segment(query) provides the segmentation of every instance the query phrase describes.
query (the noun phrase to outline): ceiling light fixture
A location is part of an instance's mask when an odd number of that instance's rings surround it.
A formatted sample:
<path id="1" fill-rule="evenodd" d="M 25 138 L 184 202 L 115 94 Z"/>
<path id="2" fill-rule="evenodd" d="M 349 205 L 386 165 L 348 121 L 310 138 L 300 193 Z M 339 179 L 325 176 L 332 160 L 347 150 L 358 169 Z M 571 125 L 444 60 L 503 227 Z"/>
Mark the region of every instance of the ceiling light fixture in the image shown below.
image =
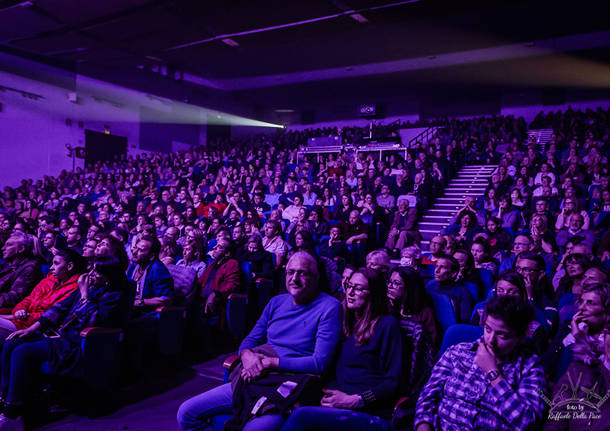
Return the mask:
<path id="1" fill-rule="evenodd" d="M 360 23 L 364 24 L 369 22 L 369 20 L 365 17 L 359 13 L 356 13 L 349 15 L 351 18 L 359 22 Z"/>
<path id="2" fill-rule="evenodd" d="M 367 12 L 396 7 L 419 2 L 420 0 L 401 0 L 394 2 L 355 10 L 351 10 L 325 16 L 277 25 L 262 28 L 258 28 L 239 32 L 219 35 L 195 41 L 182 44 L 165 49 L 165 51 L 172 51 L 215 41 L 220 40 L 226 43 L 225 40 L 238 36 L 242 36 L 283 29 L 309 24 L 324 21 L 335 19 L 348 15 L 352 16 L 360 14 L 362 12 Z"/>
<path id="3" fill-rule="evenodd" d="M 231 46 L 232 47 L 239 47 L 239 43 L 234 40 L 230 38 L 225 38 L 220 40 L 227 45 Z"/>

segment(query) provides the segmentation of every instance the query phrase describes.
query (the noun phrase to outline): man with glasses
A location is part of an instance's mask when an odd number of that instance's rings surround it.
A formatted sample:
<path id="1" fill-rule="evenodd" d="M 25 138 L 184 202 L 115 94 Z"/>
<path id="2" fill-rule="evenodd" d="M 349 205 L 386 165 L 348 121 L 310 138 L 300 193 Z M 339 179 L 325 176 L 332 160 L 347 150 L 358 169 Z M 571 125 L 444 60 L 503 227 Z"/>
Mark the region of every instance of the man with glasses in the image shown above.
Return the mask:
<path id="1" fill-rule="evenodd" d="M 241 375 L 245 380 L 253 380 L 269 370 L 318 374 L 322 374 L 330 364 L 341 333 L 341 305 L 336 299 L 320 291 L 318 266 L 316 260 L 310 255 L 304 252 L 297 252 L 289 260 L 286 269 L 286 289 L 288 293 L 275 296 L 269 302 L 252 330 L 242 343 L 239 352 L 243 367 Z M 206 429 L 205 425 L 212 416 L 230 413 L 232 408 L 232 393 L 231 384 L 227 383 L 185 401 L 180 407 L 178 413 L 178 422 L 181 430 L 195 430 Z M 267 418 L 263 416 L 250 422 L 263 421 Z M 266 429 L 261 423 L 260 429 Z"/>
<path id="2" fill-rule="evenodd" d="M 438 235 L 433 237 L 429 245 L 429 252 L 423 254 L 422 261 L 422 265 L 430 264 L 434 265 L 440 257 L 444 256 L 445 252 L 446 240 L 442 235 Z"/>
<path id="3" fill-rule="evenodd" d="M 595 235 L 593 231 L 589 230 L 585 227 L 585 221 L 583 217 L 580 213 L 572 213 L 569 218 L 569 223 L 567 228 L 563 228 L 557 233 L 556 240 L 557 244 L 560 248 L 563 251 L 569 239 L 575 237 L 583 238 L 581 242 L 592 248 L 595 241 Z"/>
<path id="4" fill-rule="evenodd" d="M 546 328 L 548 333 L 552 333 L 558 318 L 558 312 L 553 300 L 554 291 L 550 280 L 545 272 L 545 262 L 542 256 L 533 252 L 526 252 L 524 251 L 517 256 L 515 263 L 514 268 L 524 279 L 527 296 L 527 299 L 538 308 L 544 311 L 546 322 Z"/>
<path id="5" fill-rule="evenodd" d="M 512 268 L 514 264 L 517 255 L 523 252 L 528 252 L 532 250 L 533 246 L 533 241 L 529 234 L 520 234 L 515 238 L 511 252 L 511 255 L 502 260 L 499 270 L 499 273 L 501 273 Z"/>

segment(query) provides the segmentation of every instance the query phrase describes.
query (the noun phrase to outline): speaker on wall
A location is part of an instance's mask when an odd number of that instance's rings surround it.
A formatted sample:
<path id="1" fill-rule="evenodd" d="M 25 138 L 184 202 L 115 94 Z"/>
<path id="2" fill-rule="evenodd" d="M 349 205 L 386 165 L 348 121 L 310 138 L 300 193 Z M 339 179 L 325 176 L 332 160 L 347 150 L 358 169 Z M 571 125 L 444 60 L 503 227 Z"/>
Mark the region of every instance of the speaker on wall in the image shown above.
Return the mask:
<path id="1" fill-rule="evenodd" d="M 563 88 L 550 88 L 542 90 L 542 104 L 546 106 L 551 105 L 561 105 L 566 103 L 566 90 Z"/>
<path id="2" fill-rule="evenodd" d="M 311 124 L 315 122 L 315 111 L 313 110 L 305 110 L 301 112 L 301 124 Z"/>

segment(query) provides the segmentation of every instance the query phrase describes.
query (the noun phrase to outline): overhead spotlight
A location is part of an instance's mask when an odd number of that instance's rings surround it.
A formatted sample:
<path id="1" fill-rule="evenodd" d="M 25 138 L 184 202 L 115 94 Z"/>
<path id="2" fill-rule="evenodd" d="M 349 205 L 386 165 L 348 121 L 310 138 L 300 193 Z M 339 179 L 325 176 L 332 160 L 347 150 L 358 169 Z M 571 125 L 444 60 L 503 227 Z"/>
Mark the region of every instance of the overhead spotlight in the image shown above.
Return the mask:
<path id="1" fill-rule="evenodd" d="M 225 38 L 220 40 L 227 45 L 228 45 L 232 47 L 238 47 L 239 45 L 239 43 L 234 40 L 230 38 Z"/>
<path id="2" fill-rule="evenodd" d="M 163 65 L 164 66 L 161 66 L 160 70 L 160 74 L 164 76 L 167 76 L 168 74 L 168 70 L 167 66 Z"/>
<path id="3" fill-rule="evenodd" d="M 157 73 L 159 72 L 159 65 L 156 65 L 156 64 L 151 67 L 152 72 Z"/>
<path id="4" fill-rule="evenodd" d="M 143 65 L 137 65 L 136 68 L 140 70 L 144 70 L 145 66 Z"/>
<path id="5" fill-rule="evenodd" d="M 174 71 L 173 75 L 173 79 L 179 81 L 183 79 L 182 72 L 180 71 Z"/>

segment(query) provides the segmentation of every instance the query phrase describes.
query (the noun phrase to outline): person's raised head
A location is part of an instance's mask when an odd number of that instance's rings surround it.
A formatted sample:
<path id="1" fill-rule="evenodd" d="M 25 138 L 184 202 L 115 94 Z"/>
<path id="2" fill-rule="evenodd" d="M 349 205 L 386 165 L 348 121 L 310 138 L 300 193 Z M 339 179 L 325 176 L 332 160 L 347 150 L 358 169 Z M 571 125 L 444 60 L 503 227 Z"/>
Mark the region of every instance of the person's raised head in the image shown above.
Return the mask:
<path id="1" fill-rule="evenodd" d="M 408 315 L 419 314 L 424 308 L 426 301 L 426 293 L 423 279 L 417 270 L 407 267 L 399 267 L 391 270 L 387 283 L 387 296 L 391 303 L 393 309 L 404 315 Z"/>
<path id="2" fill-rule="evenodd" d="M 362 268 L 355 271 L 351 276 L 347 285 L 343 304 L 344 310 L 344 320 L 343 325 L 344 335 L 348 337 L 352 336 L 355 338 L 358 345 L 366 345 L 372 336 L 375 326 L 379 319 L 389 312 L 387 303 L 386 288 L 383 275 L 377 271 L 367 268 Z"/>
<path id="3" fill-rule="evenodd" d="M 315 258 L 306 252 L 298 251 L 292 255 L 287 264 L 286 269 L 286 290 L 292 296 L 294 305 L 305 305 L 311 302 L 319 295 L 320 291 L 318 284 L 320 276 Z"/>
<path id="4" fill-rule="evenodd" d="M 460 270 L 460 265 L 458 261 L 452 256 L 444 255 L 436 261 L 434 272 L 434 278 L 437 282 L 442 283 L 449 283 L 455 281 L 456 278 Z"/>
<path id="5" fill-rule="evenodd" d="M 56 251 L 51 264 L 50 271 L 56 279 L 63 283 L 76 274 L 80 274 L 84 272 L 86 268 L 86 261 L 79 253 L 72 249 L 62 249 Z"/>
<path id="6" fill-rule="evenodd" d="M 527 294 L 524 280 L 522 275 L 515 270 L 511 269 L 502 272 L 499 276 L 496 285 L 496 295 L 501 296 L 517 296 L 523 299 L 527 299 Z"/>
<path id="7" fill-rule="evenodd" d="M 444 237 L 442 235 L 438 235 L 434 237 L 433 237 L 429 245 L 430 251 L 432 255 L 437 256 L 443 254 L 444 254 L 444 250 L 446 245 L 446 241 Z"/>
<path id="8" fill-rule="evenodd" d="M 6 241 L 2 249 L 3 253 L 3 258 L 6 260 L 11 260 L 21 256 L 32 256 L 34 245 L 32 236 L 21 231 L 14 231 Z"/>
<path id="9" fill-rule="evenodd" d="M 579 323 L 586 324 L 588 335 L 596 334 L 603 330 L 608 324 L 610 316 L 610 285 L 607 283 L 596 283 L 589 285 L 583 286 L 580 294 L 578 298 L 578 317 L 575 316 Z"/>
<path id="10" fill-rule="evenodd" d="M 231 257 L 233 252 L 233 241 L 229 238 L 224 237 L 217 240 L 217 244 L 214 246 L 210 252 L 211 257 L 216 260 L 222 260 Z"/>
<path id="11" fill-rule="evenodd" d="M 100 286 L 104 284 L 108 284 L 112 290 L 119 290 L 127 288 L 127 280 L 124 265 L 116 256 L 101 256 L 94 259 L 93 264 L 93 268 L 91 272 L 94 278 L 93 285 Z"/>
<path id="12" fill-rule="evenodd" d="M 525 234 L 520 234 L 515 237 L 513 244 L 513 254 L 517 255 L 523 252 L 530 251 L 532 247 L 533 243 L 532 239 L 529 235 Z"/>
<path id="13" fill-rule="evenodd" d="M 391 262 L 390 261 L 390 257 L 387 251 L 383 249 L 379 249 L 370 252 L 366 257 L 366 267 L 377 271 L 383 274 L 385 274 L 389 271 Z"/>
<path id="14" fill-rule="evenodd" d="M 528 302 L 520 297 L 516 296 L 496 296 L 491 297 L 487 303 L 485 309 L 484 331 L 483 340 L 488 350 L 498 358 L 504 358 L 514 351 L 526 336 L 528 327 L 534 316 L 534 311 Z"/>
<path id="15" fill-rule="evenodd" d="M 159 241 L 156 236 L 150 235 L 142 235 L 136 243 L 134 249 L 132 250 L 133 260 L 136 263 L 141 266 L 146 266 L 152 262 L 153 260 L 157 259 L 161 248 L 161 245 Z"/>

